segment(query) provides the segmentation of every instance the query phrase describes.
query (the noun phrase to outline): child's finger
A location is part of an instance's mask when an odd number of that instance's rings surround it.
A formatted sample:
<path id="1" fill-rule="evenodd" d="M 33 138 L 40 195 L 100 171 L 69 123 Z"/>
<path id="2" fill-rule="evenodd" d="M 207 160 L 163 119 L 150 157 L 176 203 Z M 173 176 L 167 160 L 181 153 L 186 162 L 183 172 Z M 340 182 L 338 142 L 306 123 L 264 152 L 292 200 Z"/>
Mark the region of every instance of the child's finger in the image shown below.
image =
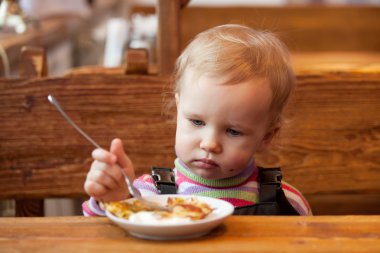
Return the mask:
<path id="1" fill-rule="evenodd" d="M 86 180 L 85 184 L 84 185 L 84 189 L 87 194 L 93 197 L 97 200 L 99 200 L 110 190 L 103 185 L 95 181 L 90 180 Z"/>
<path id="2" fill-rule="evenodd" d="M 109 190 L 111 190 L 115 189 L 120 186 L 115 181 L 115 180 L 106 173 L 104 171 L 98 170 L 94 170 L 88 177 L 88 179 L 102 185 Z"/>
<path id="3" fill-rule="evenodd" d="M 130 180 L 134 180 L 135 177 L 133 165 L 130 159 L 125 152 L 123 146 L 122 141 L 119 139 L 117 138 L 112 141 L 110 151 L 113 154 L 117 157 L 117 163 L 123 168 L 124 168 Z"/>
<path id="4" fill-rule="evenodd" d="M 116 164 L 112 166 L 109 165 L 99 161 L 95 160 L 92 165 L 92 168 L 89 173 L 88 176 L 89 179 L 92 180 L 102 183 L 106 186 L 111 189 L 115 189 L 116 187 L 120 187 L 124 186 L 124 179 L 121 173 L 120 168 Z"/>
<path id="5" fill-rule="evenodd" d="M 112 153 L 106 150 L 102 149 L 96 149 L 92 151 L 92 155 L 93 159 L 107 164 L 112 165 L 116 163 L 117 159 L 117 157 Z"/>

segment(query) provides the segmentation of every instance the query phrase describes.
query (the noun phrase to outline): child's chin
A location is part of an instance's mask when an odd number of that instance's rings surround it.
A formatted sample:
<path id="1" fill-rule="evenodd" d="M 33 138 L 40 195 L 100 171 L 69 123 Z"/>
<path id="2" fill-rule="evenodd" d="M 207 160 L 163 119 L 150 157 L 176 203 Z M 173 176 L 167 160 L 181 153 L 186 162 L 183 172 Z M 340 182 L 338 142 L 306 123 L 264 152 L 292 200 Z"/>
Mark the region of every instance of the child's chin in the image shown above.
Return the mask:
<path id="1" fill-rule="evenodd" d="M 200 177 L 204 179 L 211 180 L 221 179 L 222 177 L 219 176 L 214 174 L 201 172 L 196 172 L 196 174 Z"/>

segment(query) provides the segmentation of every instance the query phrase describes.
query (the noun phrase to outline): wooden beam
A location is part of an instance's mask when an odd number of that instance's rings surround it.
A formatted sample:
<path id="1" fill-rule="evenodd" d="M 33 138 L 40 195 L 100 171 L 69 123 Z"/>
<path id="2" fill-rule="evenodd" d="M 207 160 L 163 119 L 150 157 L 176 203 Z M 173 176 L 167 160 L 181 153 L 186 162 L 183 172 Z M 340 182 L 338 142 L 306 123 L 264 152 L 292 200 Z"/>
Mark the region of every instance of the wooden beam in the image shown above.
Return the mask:
<path id="1" fill-rule="evenodd" d="M 31 78 L 46 77 L 48 73 L 47 60 L 46 53 L 43 48 L 39 47 L 24 46 L 21 51 L 20 69 L 19 72 L 21 78 Z M 34 198 L 32 199 L 16 199 L 16 216 L 20 217 L 31 216 L 44 216 L 44 198 Z M 25 106 L 27 107 L 32 105 L 33 101 L 31 100 L 27 100 Z M 24 168 L 22 170 L 24 174 L 29 168 Z"/>
<path id="2" fill-rule="evenodd" d="M 158 22 L 157 43 L 157 53 L 158 69 L 158 73 L 164 75 L 173 73 L 175 62 L 180 53 L 180 13 L 181 1 L 177 0 L 158 0 L 157 7 Z"/>
<path id="3" fill-rule="evenodd" d="M 148 74 L 149 63 L 149 59 L 148 50 L 146 49 L 127 49 L 125 53 L 125 74 Z"/>
<path id="4" fill-rule="evenodd" d="M 370 6 L 306 6 L 268 7 L 260 7 L 254 6 L 246 7 L 188 7 L 183 9 L 181 13 L 181 49 L 185 48 L 188 43 L 199 33 L 209 28 L 219 25 L 231 23 L 239 23 L 244 24 L 256 29 L 272 31 L 281 38 L 292 51 L 312 52 L 327 51 L 380 51 L 380 7 Z"/>
<path id="5" fill-rule="evenodd" d="M 44 49 L 41 47 L 24 46 L 21 51 L 21 57 L 20 68 L 19 73 L 21 78 L 46 77 L 48 72 L 46 53 Z"/>

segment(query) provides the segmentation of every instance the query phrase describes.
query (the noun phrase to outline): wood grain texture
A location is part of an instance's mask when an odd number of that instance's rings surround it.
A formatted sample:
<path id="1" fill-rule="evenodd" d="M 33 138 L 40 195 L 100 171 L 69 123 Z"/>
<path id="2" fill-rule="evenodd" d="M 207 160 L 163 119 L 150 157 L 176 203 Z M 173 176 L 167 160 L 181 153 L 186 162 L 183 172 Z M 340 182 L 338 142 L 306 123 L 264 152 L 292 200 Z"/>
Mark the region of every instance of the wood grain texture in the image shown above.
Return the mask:
<path id="1" fill-rule="evenodd" d="M 269 7 L 251 6 L 235 7 L 231 6 L 225 7 L 206 6 L 198 7 L 189 6 L 182 9 L 178 7 L 180 0 L 159 1 L 157 12 L 159 25 L 157 40 L 157 51 L 159 66 L 158 73 L 168 74 L 173 70 L 175 60 L 179 54 L 197 34 L 215 26 L 234 23 L 243 24 L 259 30 L 267 30 L 276 34 L 289 48 L 293 52 L 331 52 L 335 51 L 348 52 L 358 51 L 365 52 L 380 52 L 380 7 L 370 6 L 317 6 L 313 5 L 276 7 Z M 132 13 L 155 13 L 155 8 L 137 5 L 133 7 Z"/>
<path id="2" fill-rule="evenodd" d="M 1 252 L 134 252 L 178 252 L 179 248 L 183 252 L 252 252 L 253 249 L 260 252 L 290 252 L 294 253 L 301 252 L 380 252 L 380 216 L 333 216 L 295 217 L 231 216 L 220 226 L 207 235 L 197 239 L 172 241 L 150 241 L 138 239 L 129 236 L 126 231 L 112 224 L 107 218 L 65 217 L 33 218 L 0 218 L 0 246 Z"/>
<path id="3" fill-rule="evenodd" d="M 128 74 L 148 74 L 149 57 L 147 49 L 139 48 L 141 49 L 128 49 L 126 50 L 124 60 L 125 58 L 125 73 Z"/>
<path id="4" fill-rule="evenodd" d="M 33 78 L 46 77 L 48 72 L 47 59 L 46 53 L 43 48 L 39 47 L 24 46 L 21 51 L 21 58 L 19 70 L 19 74 L 21 78 Z M 16 206 L 15 215 L 18 217 L 39 217 L 44 216 L 44 198 L 35 198 L 31 199 L 25 198 L 27 199 L 17 199 L 15 202 Z"/>
<path id="5" fill-rule="evenodd" d="M 67 78 L 43 79 L 15 84 L 12 80 L 9 84 L 5 81 L 1 83 L 0 117 L 7 120 L 1 121 L 0 146 L 1 167 L 0 172 L 1 190 L 0 197 L 10 197 L 21 198 L 27 196 L 31 197 L 48 196 L 52 197 L 67 196 L 83 196 L 83 182 L 91 161 L 90 155 L 93 147 L 76 132 L 47 101 L 47 96 L 50 92 L 56 97 L 67 112 L 77 123 L 105 148 L 108 148 L 112 138 L 118 137 L 123 139 L 127 152 L 135 162 L 138 173 L 148 172 L 152 165 L 172 166 L 174 155 L 173 147 L 174 135 L 174 124 L 167 124 L 162 115 L 163 92 L 167 84 L 166 79 L 145 77 L 107 76 L 81 76 Z"/>
<path id="6" fill-rule="evenodd" d="M 90 154 L 93 148 L 69 126 L 46 100 L 47 94 L 51 93 L 55 95 L 69 115 L 86 131 L 106 149 L 113 138 L 118 137 L 124 141 L 124 146 L 136 166 L 137 174 L 149 172 L 152 165 L 173 167 L 175 125 L 162 115 L 164 97 L 170 96 L 170 81 L 169 77 L 109 75 L 79 75 L 61 78 L 50 78 L 31 81 L 0 81 L 0 117 L 7 120 L 1 121 L 0 144 L 0 198 L 83 196 L 83 183 L 91 162 Z M 287 121 L 271 148 L 257 156 L 257 164 L 264 166 L 282 166 L 284 174 L 284 180 L 296 187 L 308 197 L 316 214 L 380 213 L 380 186 L 377 181 L 380 176 L 380 80 L 378 72 L 370 73 L 344 73 L 306 74 L 298 75 L 296 91 L 285 113 Z"/>
<path id="7" fill-rule="evenodd" d="M 26 78 L 39 77 L 46 77 L 48 72 L 47 62 L 45 50 L 43 48 L 39 47 L 34 47 L 26 46 L 22 48 L 21 53 L 21 60 L 19 73 L 20 77 Z"/>
<path id="8" fill-rule="evenodd" d="M 167 74 L 171 74 L 174 68 L 175 62 L 180 53 L 181 40 L 180 39 L 180 13 L 181 5 L 185 6 L 187 1 L 170 0 L 172 1 L 162 0 L 158 0 L 156 7 L 158 19 L 157 44 L 157 53 L 158 73 L 163 75 Z"/>
<path id="9" fill-rule="evenodd" d="M 18 199 L 14 202 L 16 202 L 15 211 L 15 216 L 18 217 L 42 217 L 45 215 L 44 208 L 44 199 L 31 199 L 25 198 L 27 199 Z"/>
<path id="10" fill-rule="evenodd" d="M 285 113 L 287 120 L 271 150 L 261 155 L 259 161 L 263 164 L 282 166 L 285 176 L 285 180 L 313 199 L 312 207 L 330 209 L 327 213 L 344 211 L 338 208 L 342 206 L 354 213 L 362 213 L 366 210 L 376 213 L 380 213 L 380 189 L 377 180 L 380 175 L 380 99 L 379 75 L 362 75 L 341 74 L 311 75 L 298 76 L 296 91 Z M 371 194 L 377 196 L 371 198 Z"/>
<path id="11" fill-rule="evenodd" d="M 337 7 L 326 6 L 306 6 L 280 7 L 259 7 L 255 6 L 235 7 L 187 7 L 182 10 L 181 15 L 181 48 L 183 49 L 196 34 L 214 26 L 231 23 L 241 23 L 256 29 L 272 31 L 278 35 L 287 45 L 292 51 L 380 51 L 380 7 L 336 6 Z"/>
<path id="12" fill-rule="evenodd" d="M 354 73 L 360 75 L 367 74 L 375 74 L 379 72 L 380 66 L 380 50 L 376 51 L 336 51 L 312 52 L 292 52 L 291 55 L 294 70 L 297 75 L 313 74 L 342 73 L 340 74 L 349 73 Z"/>

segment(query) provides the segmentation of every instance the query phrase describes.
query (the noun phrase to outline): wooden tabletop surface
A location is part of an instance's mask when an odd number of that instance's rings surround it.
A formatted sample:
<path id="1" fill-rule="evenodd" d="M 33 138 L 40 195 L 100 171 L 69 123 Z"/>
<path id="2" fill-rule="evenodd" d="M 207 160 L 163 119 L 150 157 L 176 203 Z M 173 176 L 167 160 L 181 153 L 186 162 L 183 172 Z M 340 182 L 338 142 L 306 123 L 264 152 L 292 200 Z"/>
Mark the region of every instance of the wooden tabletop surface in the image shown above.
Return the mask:
<path id="1" fill-rule="evenodd" d="M 295 217 L 231 216 L 225 222 L 207 235 L 197 239 L 173 241 L 152 241 L 135 238 L 103 217 L 55 217 L 33 218 L 0 218 L 0 253 L 21 252 L 73 252 L 77 253 L 86 252 L 137 252 L 141 253 L 160 252 L 189 252 L 193 253 L 200 252 L 293 252 L 380 252 L 380 215 L 375 216 L 329 216 Z"/>

